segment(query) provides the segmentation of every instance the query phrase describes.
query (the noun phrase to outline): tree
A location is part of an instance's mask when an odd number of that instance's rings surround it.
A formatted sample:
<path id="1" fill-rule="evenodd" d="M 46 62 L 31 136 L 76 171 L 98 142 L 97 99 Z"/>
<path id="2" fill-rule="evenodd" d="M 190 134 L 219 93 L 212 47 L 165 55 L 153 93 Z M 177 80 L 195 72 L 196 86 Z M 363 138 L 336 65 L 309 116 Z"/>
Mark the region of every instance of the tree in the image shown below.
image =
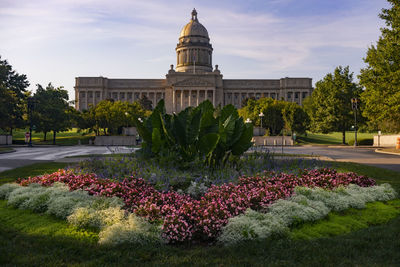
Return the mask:
<path id="1" fill-rule="evenodd" d="M 285 123 L 285 127 L 289 132 L 290 130 L 292 137 L 294 133 L 305 134 L 309 126 L 309 117 L 302 107 L 295 103 L 290 102 L 285 105 L 285 106 L 282 111 L 283 119 Z"/>
<path id="2" fill-rule="evenodd" d="M 245 106 L 239 110 L 239 115 L 246 120 L 248 118 L 253 121 L 254 125 L 261 126 L 261 118 L 263 121 L 262 125 L 269 130 L 270 135 L 277 135 L 281 134 L 284 128 L 292 132 L 304 133 L 307 128 L 309 123 L 308 117 L 303 108 L 298 105 L 297 104 L 285 101 L 275 100 L 271 98 L 261 98 L 257 100 L 249 98 Z M 265 115 L 262 117 L 258 116 L 261 112 Z"/>
<path id="3" fill-rule="evenodd" d="M 386 27 L 381 28 L 381 35 L 375 46 L 373 45 L 368 49 L 366 58 L 363 59 L 367 63 L 367 67 L 361 70 L 359 77 L 361 85 L 365 87 L 365 91 L 362 93 L 361 98 L 364 104 L 363 115 L 367 117 L 372 123 L 377 128 L 388 131 L 400 131 L 400 38 L 400 0 L 387 0 L 392 6 L 388 9 L 383 9 L 379 17 L 385 21 Z"/>
<path id="4" fill-rule="evenodd" d="M 350 73 L 348 66 L 344 68 L 340 66 L 334 70 L 334 73 L 329 73 L 321 80 L 316 83 L 316 87 L 312 94 L 310 99 L 304 103 L 307 112 L 311 120 L 311 130 L 314 132 L 328 133 L 334 131 L 342 131 L 342 141 L 345 145 L 345 132 L 349 127 L 349 126 L 354 124 L 354 115 L 351 104 L 351 98 L 359 98 L 362 90 L 357 84 L 353 82 L 353 73 Z"/>
<path id="5" fill-rule="evenodd" d="M 72 107 L 69 106 L 68 101 L 68 92 L 61 87 L 55 88 L 50 82 L 47 87 L 43 88 L 39 83 L 37 86 L 37 90 L 33 97 L 35 101 L 35 108 L 33 114 L 33 122 L 36 127 L 36 130 L 44 133 L 44 140 L 46 140 L 46 136 L 48 132 L 53 131 L 53 144 L 57 143 L 56 142 L 56 136 L 57 132 L 68 130 L 71 126 L 71 112 Z"/>
<path id="6" fill-rule="evenodd" d="M 143 95 L 141 99 L 140 98 L 139 102 L 143 108 L 143 109 L 148 110 L 153 110 L 153 105 L 152 101 L 148 99 L 146 95 Z"/>
<path id="7" fill-rule="evenodd" d="M 0 55 L 0 130 L 9 131 L 12 135 L 12 130 L 19 127 L 22 127 L 24 123 L 23 118 L 24 113 L 26 96 L 27 93 L 26 88 L 30 85 L 25 74 L 20 75 L 13 70 L 11 65 L 6 60 L 2 60 Z"/>
<path id="8" fill-rule="evenodd" d="M 103 131 L 104 135 L 111 134 L 121 134 L 122 130 L 122 127 L 128 127 L 134 125 L 134 117 L 140 117 L 144 119 L 146 112 L 138 102 L 128 103 L 130 102 L 114 101 L 104 100 L 99 102 L 96 106 L 92 106 L 86 111 L 81 112 L 79 117 L 77 120 L 77 124 L 80 129 L 90 129 L 95 131 L 98 136 L 101 130 Z"/>

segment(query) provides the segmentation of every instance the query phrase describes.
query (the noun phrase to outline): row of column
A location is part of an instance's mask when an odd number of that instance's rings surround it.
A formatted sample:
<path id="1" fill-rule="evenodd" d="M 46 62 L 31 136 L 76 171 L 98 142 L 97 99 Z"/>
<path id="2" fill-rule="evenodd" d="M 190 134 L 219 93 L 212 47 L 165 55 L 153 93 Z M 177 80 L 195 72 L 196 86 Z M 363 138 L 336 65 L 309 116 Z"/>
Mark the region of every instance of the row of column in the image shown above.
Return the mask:
<path id="1" fill-rule="evenodd" d="M 212 101 L 214 107 L 216 102 L 215 89 L 211 89 L 209 90 L 173 90 L 173 94 L 172 99 L 173 110 L 178 112 L 190 106 L 197 106 L 203 101 L 208 99 L 208 100 Z M 187 94 L 188 100 L 184 100 L 186 94 Z M 202 92 L 204 96 L 203 96 L 201 100 L 200 97 Z M 193 97 L 195 99 L 192 99 L 192 95 Z M 211 95 L 211 97 L 208 96 Z"/>
<path id="2" fill-rule="evenodd" d="M 229 92 L 225 92 L 224 95 L 224 103 L 225 105 L 229 104 L 233 104 L 237 107 L 241 107 L 242 105 L 242 101 L 247 98 L 254 97 L 257 99 L 265 97 L 270 97 L 274 99 L 279 99 L 279 93 L 275 92 L 247 92 L 249 91 L 242 92 L 238 92 L 233 91 Z M 235 96 L 239 95 L 238 100 L 239 101 L 235 101 Z"/>
<path id="3" fill-rule="evenodd" d="M 84 109 L 88 109 L 90 104 L 95 105 L 100 101 L 107 98 L 111 98 L 115 100 L 124 101 L 128 101 L 132 102 L 140 99 L 145 95 L 148 99 L 152 101 L 153 105 L 156 105 L 158 101 L 165 98 L 165 91 L 133 91 L 129 92 L 125 91 L 112 91 L 108 93 L 108 96 L 103 93 L 103 91 L 95 90 L 97 91 L 91 90 L 82 90 L 82 89 L 78 91 L 79 96 L 78 101 L 78 105 L 80 110 Z M 132 98 L 128 99 L 128 93 L 132 93 Z M 92 93 L 92 97 L 88 97 L 90 93 Z M 125 97 L 121 97 L 121 93 L 123 93 Z M 100 95 L 97 98 L 96 95 Z M 152 94 L 152 97 L 149 96 Z"/>
<path id="4" fill-rule="evenodd" d="M 186 49 L 177 52 L 177 61 L 178 65 L 186 63 L 192 63 L 194 62 L 199 63 L 203 63 L 211 65 L 212 64 L 211 59 L 211 52 L 206 49 Z"/>

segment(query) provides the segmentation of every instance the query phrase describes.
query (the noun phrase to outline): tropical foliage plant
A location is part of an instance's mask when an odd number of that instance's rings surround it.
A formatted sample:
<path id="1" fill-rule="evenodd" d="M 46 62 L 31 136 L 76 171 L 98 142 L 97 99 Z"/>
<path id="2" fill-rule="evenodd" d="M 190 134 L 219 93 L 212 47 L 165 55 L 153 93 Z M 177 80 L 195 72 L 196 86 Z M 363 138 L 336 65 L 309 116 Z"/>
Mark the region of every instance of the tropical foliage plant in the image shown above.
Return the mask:
<path id="1" fill-rule="evenodd" d="M 164 102 L 165 101 L 161 100 L 147 119 L 143 120 L 137 118 L 135 123 L 138 131 L 144 141 L 142 144 L 142 151 L 145 155 L 158 157 L 169 154 L 176 154 L 178 161 L 192 162 L 197 159 L 201 160 L 207 165 L 215 167 L 226 163 L 231 156 L 240 156 L 252 145 L 251 141 L 253 132 L 252 125 L 244 122 L 233 105 L 228 105 L 222 108 L 214 108 L 210 101 L 204 101 L 197 108 L 189 107 L 177 114 L 170 115 L 166 113 Z"/>

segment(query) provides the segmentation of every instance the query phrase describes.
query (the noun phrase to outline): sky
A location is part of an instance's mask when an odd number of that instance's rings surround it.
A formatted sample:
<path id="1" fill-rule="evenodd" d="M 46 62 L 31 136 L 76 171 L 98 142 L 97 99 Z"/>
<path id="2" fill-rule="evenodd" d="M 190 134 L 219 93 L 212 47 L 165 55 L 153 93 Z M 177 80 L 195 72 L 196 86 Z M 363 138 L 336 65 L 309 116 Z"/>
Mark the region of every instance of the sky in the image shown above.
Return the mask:
<path id="1" fill-rule="evenodd" d="M 363 61 L 368 47 L 375 44 L 380 35 L 380 28 L 385 25 L 378 15 L 389 4 L 384 0 L 220 0 L 171 0 L 167 1 L 151 0 L 0 0 L 0 57 L 8 61 L 18 73 L 27 75 L 30 85 L 29 90 L 34 91 L 37 84 L 46 85 L 50 82 L 55 86 L 62 86 L 69 91 L 70 100 L 75 98 L 74 87 L 75 77 L 100 76 L 111 78 L 164 78 L 171 64 L 177 65 L 175 49 L 181 29 L 190 21 L 192 8 L 196 8 L 199 21 L 207 28 L 213 48 L 213 64 L 218 64 L 224 79 L 278 79 L 284 77 L 311 77 L 314 84 L 340 65 L 349 66 L 355 77 L 365 65 Z"/>

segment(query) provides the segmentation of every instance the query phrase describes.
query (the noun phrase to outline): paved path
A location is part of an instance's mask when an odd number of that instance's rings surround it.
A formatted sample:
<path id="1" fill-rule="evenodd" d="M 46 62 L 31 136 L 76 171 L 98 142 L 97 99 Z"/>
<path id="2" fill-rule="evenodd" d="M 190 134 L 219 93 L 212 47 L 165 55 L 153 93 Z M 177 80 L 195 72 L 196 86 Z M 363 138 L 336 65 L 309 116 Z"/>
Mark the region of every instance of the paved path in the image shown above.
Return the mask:
<path id="1" fill-rule="evenodd" d="M 400 155 L 394 155 L 378 153 L 375 152 L 375 148 L 363 148 L 341 147 L 333 147 L 311 146 L 301 146 L 299 147 L 284 147 L 283 152 L 293 154 L 309 154 L 327 157 L 335 161 L 353 162 L 394 170 L 400 172 Z M 271 151 L 277 153 L 281 153 L 281 147 L 268 147 Z"/>
<path id="2" fill-rule="evenodd" d="M 14 168 L 39 162 L 43 162 L 50 161 L 59 160 L 66 157 L 79 155 L 98 154 L 124 153 L 128 153 L 132 152 L 132 149 L 125 147 L 114 147 L 92 146 L 38 146 L 34 147 L 19 147 L 15 148 L 16 152 L 0 154 L 0 172 L 6 170 Z"/>
<path id="3" fill-rule="evenodd" d="M 70 156 L 94 154 L 129 153 L 133 150 L 125 147 L 115 147 L 87 146 L 49 146 L 47 147 L 19 147 L 15 148 L 16 152 L 10 153 L 0 154 L 0 172 L 5 170 L 14 168 L 38 162 L 59 160 L 66 157 Z M 338 147 L 304 146 L 299 147 L 284 147 L 283 152 L 294 154 L 310 154 L 327 157 L 336 161 L 346 161 L 360 163 L 398 171 L 400 172 L 400 155 L 395 155 L 383 154 L 374 152 L 374 148 L 360 148 Z M 268 147 L 272 152 L 281 153 L 281 147 Z"/>

